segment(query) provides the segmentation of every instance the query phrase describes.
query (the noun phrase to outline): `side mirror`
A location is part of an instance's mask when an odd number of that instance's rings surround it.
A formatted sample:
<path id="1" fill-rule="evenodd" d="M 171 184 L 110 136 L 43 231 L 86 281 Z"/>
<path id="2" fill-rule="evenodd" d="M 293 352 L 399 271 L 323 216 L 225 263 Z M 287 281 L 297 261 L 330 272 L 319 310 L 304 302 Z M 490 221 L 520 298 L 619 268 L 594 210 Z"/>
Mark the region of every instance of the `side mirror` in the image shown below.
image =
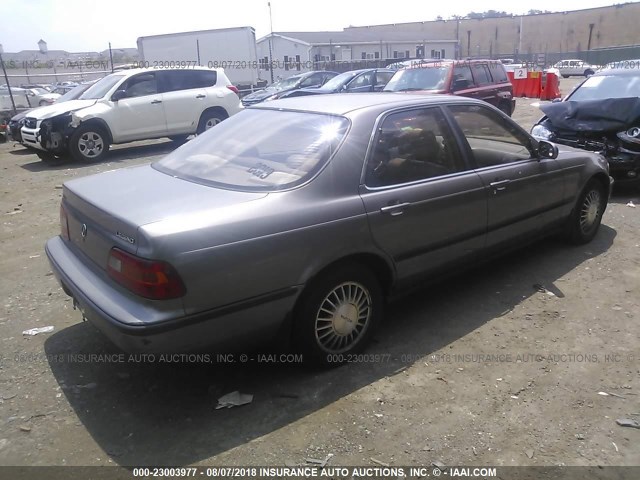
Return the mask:
<path id="1" fill-rule="evenodd" d="M 116 102 L 121 99 L 126 97 L 126 91 L 124 90 L 118 90 L 114 92 L 111 98 L 112 101 Z"/>
<path id="2" fill-rule="evenodd" d="M 553 159 L 557 158 L 558 154 L 558 150 L 557 146 L 549 142 L 545 141 L 539 141 L 537 149 L 537 155 L 539 159 L 546 158 Z"/>

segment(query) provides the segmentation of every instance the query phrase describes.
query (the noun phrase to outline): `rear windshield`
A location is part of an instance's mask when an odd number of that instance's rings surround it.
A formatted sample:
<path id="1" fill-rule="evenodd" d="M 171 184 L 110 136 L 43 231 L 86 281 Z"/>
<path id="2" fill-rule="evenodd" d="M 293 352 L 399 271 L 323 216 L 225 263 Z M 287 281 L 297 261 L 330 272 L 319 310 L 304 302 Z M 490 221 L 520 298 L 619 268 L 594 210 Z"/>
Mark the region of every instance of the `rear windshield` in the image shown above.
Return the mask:
<path id="1" fill-rule="evenodd" d="M 407 91 L 430 90 L 441 90 L 445 89 L 445 84 L 450 67 L 450 65 L 443 65 L 439 63 L 433 66 L 403 69 L 397 71 L 385 87 L 383 91 L 391 91 L 396 92 Z"/>
<path id="2" fill-rule="evenodd" d="M 335 152 L 346 133 L 349 123 L 346 118 L 313 113 L 272 110 L 248 109 L 226 120 L 154 164 L 153 167 L 165 173 L 199 183 L 236 190 L 263 191 L 275 191 L 298 185 L 315 174 Z"/>
<path id="3" fill-rule="evenodd" d="M 600 100 L 610 98 L 640 97 L 640 71 L 637 75 L 596 75 L 589 78 L 574 91 L 568 100 L 575 101 Z"/>

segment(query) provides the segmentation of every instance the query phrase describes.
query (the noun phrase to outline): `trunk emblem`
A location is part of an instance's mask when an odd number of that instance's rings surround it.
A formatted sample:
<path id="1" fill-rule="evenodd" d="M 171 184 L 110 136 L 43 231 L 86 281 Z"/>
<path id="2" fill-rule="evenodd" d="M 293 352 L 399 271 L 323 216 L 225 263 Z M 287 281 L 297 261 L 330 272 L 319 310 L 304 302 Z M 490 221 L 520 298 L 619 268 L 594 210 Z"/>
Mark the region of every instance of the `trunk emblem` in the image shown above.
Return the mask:
<path id="1" fill-rule="evenodd" d="M 87 229 L 88 231 L 87 225 L 83 223 L 81 229 L 81 234 L 83 239 L 85 239 L 87 235 Z"/>
<path id="2" fill-rule="evenodd" d="M 119 231 L 117 231 L 116 234 L 117 237 L 121 239 L 126 241 L 131 244 L 135 244 L 135 239 Z"/>

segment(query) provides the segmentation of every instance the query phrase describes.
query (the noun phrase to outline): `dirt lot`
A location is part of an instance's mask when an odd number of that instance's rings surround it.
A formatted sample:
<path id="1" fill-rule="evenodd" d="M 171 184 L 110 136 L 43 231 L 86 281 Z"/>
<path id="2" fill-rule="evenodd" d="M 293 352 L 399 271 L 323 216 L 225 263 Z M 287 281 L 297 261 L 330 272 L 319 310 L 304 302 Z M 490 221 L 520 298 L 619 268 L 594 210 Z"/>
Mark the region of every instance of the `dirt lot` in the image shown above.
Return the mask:
<path id="1" fill-rule="evenodd" d="M 107 163 L 88 166 L 74 163 L 52 168 L 13 142 L 0 144 L 0 168 L 2 172 L 0 286 L 0 465 L 303 465 L 307 458 L 324 459 L 331 454 L 329 465 L 429 465 L 436 460 L 451 465 L 640 465 L 640 430 L 616 426 L 616 418 L 640 418 L 640 236 L 640 209 L 625 205 L 631 200 L 640 206 L 640 191 L 615 193 L 595 241 L 581 248 L 550 240 L 423 291 L 389 306 L 386 321 L 373 344 L 362 361 L 328 371 L 306 371 L 294 365 L 256 363 L 211 365 L 128 362 L 81 361 L 89 355 L 119 352 L 95 329 L 83 321 L 52 276 L 42 247 L 46 239 L 58 234 L 59 186 L 68 179 L 155 160 L 173 149 L 171 142 L 157 141 L 115 148 Z M 216 411 L 217 397 L 235 390 L 254 395 L 251 405 Z M 519 99 L 514 118 L 528 129 L 539 115 L 531 100 Z M 26 337 L 22 330 L 53 325 L 55 332 Z M 562 80 L 563 90 L 575 85 L 576 80 Z"/>

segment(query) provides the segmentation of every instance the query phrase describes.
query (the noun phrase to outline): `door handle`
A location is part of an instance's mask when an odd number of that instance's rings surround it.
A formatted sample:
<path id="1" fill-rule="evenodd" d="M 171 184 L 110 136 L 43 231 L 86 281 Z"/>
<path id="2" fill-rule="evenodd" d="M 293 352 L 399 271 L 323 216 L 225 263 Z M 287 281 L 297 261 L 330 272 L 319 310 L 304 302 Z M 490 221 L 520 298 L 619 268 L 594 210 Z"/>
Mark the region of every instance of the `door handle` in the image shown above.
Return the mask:
<path id="1" fill-rule="evenodd" d="M 159 104 L 163 102 L 160 100 L 156 100 L 158 99 L 154 100 L 150 103 L 153 104 Z"/>
<path id="2" fill-rule="evenodd" d="M 400 215 L 404 213 L 404 209 L 405 209 L 411 205 L 411 203 L 400 203 L 396 204 L 390 205 L 380 208 L 381 213 L 388 213 L 392 216 Z"/>
<path id="3" fill-rule="evenodd" d="M 202 94 L 200 94 L 195 97 L 195 98 L 199 99 L 204 98 L 206 98 L 206 95 Z"/>
<path id="4" fill-rule="evenodd" d="M 511 181 L 512 180 L 500 180 L 502 181 L 498 181 L 490 183 L 490 187 L 494 190 L 494 194 L 495 193 L 499 191 L 503 191 L 506 190 L 507 186 Z"/>

